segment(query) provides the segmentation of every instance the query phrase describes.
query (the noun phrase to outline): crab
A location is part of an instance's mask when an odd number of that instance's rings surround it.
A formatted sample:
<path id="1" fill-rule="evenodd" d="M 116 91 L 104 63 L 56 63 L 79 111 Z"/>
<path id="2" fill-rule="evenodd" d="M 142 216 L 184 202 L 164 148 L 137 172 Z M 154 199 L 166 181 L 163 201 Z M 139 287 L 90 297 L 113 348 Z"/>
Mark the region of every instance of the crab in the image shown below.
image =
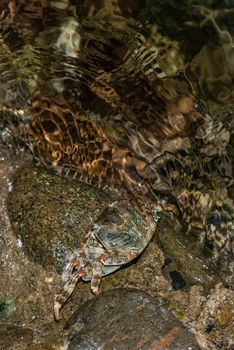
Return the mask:
<path id="1" fill-rule="evenodd" d="M 154 196 L 145 200 L 146 190 L 147 186 L 143 190 L 135 189 L 134 194 L 130 191 L 126 192 L 128 197 L 113 201 L 101 214 L 92 228 L 87 235 L 81 247 L 71 255 L 63 270 L 62 278 L 65 283 L 61 293 L 57 294 L 54 299 L 54 315 L 57 322 L 60 318 L 59 311 L 73 292 L 78 280 L 91 281 L 91 290 L 94 295 L 98 295 L 102 277 L 109 275 L 135 259 L 143 252 L 151 240 L 155 232 L 160 211 L 170 211 L 179 216 L 178 208 L 165 200 L 155 200 Z"/>
<path id="2" fill-rule="evenodd" d="M 152 208 L 146 208 L 146 206 L 141 206 L 137 200 L 122 199 L 115 201 L 108 206 L 103 212 L 92 229 L 88 234 L 83 243 L 82 247 L 77 250 L 70 258 L 64 269 L 62 277 L 63 281 L 66 282 L 61 293 L 55 296 L 54 303 L 54 311 L 55 319 L 59 321 L 59 311 L 73 291 L 78 280 L 91 281 L 91 290 L 96 296 L 99 292 L 101 278 L 117 270 L 137 257 L 146 247 L 150 241 L 156 228 L 157 216 L 157 212 L 158 208 L 152 204 Z"/>

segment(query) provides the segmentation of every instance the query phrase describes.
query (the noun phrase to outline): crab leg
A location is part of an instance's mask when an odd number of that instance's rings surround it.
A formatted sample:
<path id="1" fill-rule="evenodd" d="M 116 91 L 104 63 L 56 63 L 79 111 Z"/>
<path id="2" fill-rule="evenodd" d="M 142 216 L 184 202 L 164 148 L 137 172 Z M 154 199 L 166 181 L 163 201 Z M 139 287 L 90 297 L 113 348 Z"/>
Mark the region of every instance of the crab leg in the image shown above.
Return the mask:
<path id="1" fill-rule="evenodd" d="M 138 251 L 135 252 L 115 250 L 106 250 L 102 247 L 104 254 L 99 257 L 96 261 L 94 260 L 89 261 L 86 267 L 87 273 L 85 270 L 79 269 L 73 274 L 71 269 L 70 278 L 67 280 L 60 293 L 55 295 L 54 302 L 54 316 L 56 321 L 59 321 L 60 317 L 59 314 L 60 310 L 69 298 L 73 292 L 79 279 L 87 280 L 91 280 L 91 289 L 94 295 L 98 295 L 102 277 L 118 269 L 127 262 L 132 260 L 139 255 Z M 95 250 L 96 247 L 92 246 L 87 246 L 87 252 L 91 249 Z M 75 267 L 75 262 L 78 260 L 76 257 L 72 263 Z M 79 255 L 79 250 L 76 254 Z M 83 253 L 83 247 L 82 250 Z"/>
<path id="2" fill-rule="evenodd" d="M 60 311 L 61 308 L 73 292 L 75 287 L 77 283 L 80 278 L 80 276 L 79 272 L 76 272 L 71 279 L 67 281 L 63 287 L 63 289 L 62 293 L 56 294 L 54 298 L 54 317 L 56 321 L 59 321 L 60 317 L 59 315 Z"/>
<path id="3" fill-rule="evenodd" d="M 93 294 L 98 295 L 99 293 L 99 289 L 101 282 L 101 280 L 103 272 L 103 265 L 101 261 L 97 261 L 94 265 L 94 267 L 92 271 L 91 284 L 91 289 L 93 293 Z"/>

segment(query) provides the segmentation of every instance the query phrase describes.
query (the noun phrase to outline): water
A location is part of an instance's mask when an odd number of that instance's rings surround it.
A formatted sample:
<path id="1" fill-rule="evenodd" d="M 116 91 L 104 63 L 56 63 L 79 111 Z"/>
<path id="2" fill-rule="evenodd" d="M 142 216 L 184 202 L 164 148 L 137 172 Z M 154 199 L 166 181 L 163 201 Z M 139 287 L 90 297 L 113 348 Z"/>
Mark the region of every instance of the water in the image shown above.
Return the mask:
<path id="1" fill-rule="evenodd" d="M 195 91 L 210 102 L 231 103 L 232 96 L 233 62 L 233 5 L 232 1 L 223 1 L 222 5 L 214 1 L 183 1 L 178 5 L 176 1 L 153 1 L 133 2 L 126 5 L 122 1 L 78 2 L 65 1 L 31 1 L 29 6 L 20 1 L 3 1 L 0 9 L 1 13 L 0 47 L 1 53 L 1 106 L 10 106 L 16 108 L 24 108 L 33 92 L 40 88 L 52 94 L 59 93 L 75 98 L 79 98 L 81 83 L 89 84 L 96 74 L 97 66 L 101 70 L 110 70 L 114 68 L 113 62 L 118 65 L 118 60 L 124 60 L 129 47 L 136 56 L 136 49 L 140 42 L 144 41 L 142 49 L 147 49 L 155 52 L 154 59 L 158 61 L 159 66 L 156 70 L 151 61 L 143 70 L 146 74 L 152 69 L 156 72 L 161 69 L 165 72 L 160 75 L 172 76 L 185 71 Z M 103 49 L 103 55 L 97 59 L 91 73 L 87 57 L 97 54 L 97 49 L 100 56 Z M 209 63 L 205 61 L 205 57 L 209 57 Z M 92 47 L 92 40 L 97 42 Z M 223 64 L 219 64 L 222 58 Z"/>
<path id="2" fill-rule="evenodd" d="M 176 199 L 185 221 L 192 228 L 205 229 L 207 240 L 215 243 L 219 248 L 228 245 L 227 250 L 232 251 L 233 212 L 230 194 L 232 186 L 233 150 L 233 82 L 234 72 L 233 17 L 234 13 L 232 1 L 219 2 L 211 1 L 182 1 L 179 5 L 174 1 L 145 1 L 125 4 L 121 1 L 80 2 L 68 1 L 30 1 L 30 6 L 24 2 L 10 1 L 2 3 L 0 29 L 0 84 L 1 141 L 14 149 L 21 148 L 26 144 L 39 162 L 67 174 L 86 176 L 91 182 L 115 186 L 123 183 L 141 185 L 147 180 L 156 195 L 172 195 Z M 229 244 L 224 243 L 216 232 L 216 228 Z"/>
<path id="3" fill-rule="evenodd" d="M 60 172 L 71 173 L 74 178 L 79 174 L 100 185 L 106 184 L 116 186 L 121 194 L 122 183 L 133 184 L 142 188 L 146 180 L 150 183 L 151 192 L 167 206 L 167 200 L 172 200 L 171 211 L 176 214 L 175 206 L 180 209 L 182 221 L 185 225 L 185 231 L 194 230 L 198 241 L 202 238 L 198 232 L 206 230 L 205 241 L 208 250 L 203 261 L 217 261 L 221 250 L 220 274 L 231 273 L 233 254 L 233 171 L 234 123 L 233 112 L 234 44 L 234 2 L 230 0 L 223 1 L 159 0 L 132 1 L 116 0 L 89 1 L 61 0 L 1 0 L 0 5 L 0 146 L 7 145 L 11 151 L 19 151 L 27 146 L 40 164 L 55 168 Z M 5 265 L 2 285 L 9 281 L 9 287 L 1 291 L 1 300 L 16 300 L 18 293 L 15 282 L 19 287 L 22 300 L 17 301 L 16 321 L 20 324 L 32 325 L 36 316 L 32 329 L 45 329 L 45 339 L 50 332 L 47 328 L 54 327 L 57 335 L 57 326 L 52 326 L 51 300 L 57 289 L 54 271 L 53 277 L 40 266 L 29 262 L 26 255 L 22 257 L 21 241 L 14 241 L 14 234 L 9 231 L 3 259 Z M 220 283 L 213 297 L 215 309 L 219 308 L 220 295 L 231 295 L 231 290 Z M 198 334 L 207 339 L 201 331 L 204 327 L 202 317 L 199 321 L 188 311 L 188 324 L 195 321 Z M 157 262 L 155 277 L 161 285 L 160 262 L 157 257 L 148 256 L 147 269 L 150 261 Z M 39 284 L 38 294 L 32 297 L 32 305 L 27 310 L 27 303 L 30 298 L 30 287 Z M 168 221 L 165 225 L 165 243 L 160 235 L 162 247 L 168 243 Z M 11 178 L 5 187 L 4 197 L 12 189 Z M 201 290 L 197 295 L 196 310 L 200 307 L 200 297 L 205 298 Z M 203 247 L 198 245 L 198 253 L 191 254 L 191 264 Z M 175 232 L 175 214 L 172 220 L 172 242 Z M 220 342 L 212 339 L 207 342 L 215 347 Z M 157 294 L 150 278 L 150 292 Z M 230 286 L 234 282 L 228 276 L 225 283 Z M 225 337 L 229 340 L 231 332 L 225 329 Z M 169 288 L 164 279 L 163 293 Z M 177 260 L 179 249 L 174 247 L 175 252 Z M 10 319 L 13 323 L 15 315 L 9 314 Z M 193 281 L 196 273 L 192 264 Z M 184 301 L 184 292 L 179 297 Z M 192 308 L 189 300 L 186 307 Z M 133 275 L 133 286 L 137 279 Z M 226 325 L 230 319 L 228 311 Z M 139 288 L 145 288 L 143 281 Z"/>

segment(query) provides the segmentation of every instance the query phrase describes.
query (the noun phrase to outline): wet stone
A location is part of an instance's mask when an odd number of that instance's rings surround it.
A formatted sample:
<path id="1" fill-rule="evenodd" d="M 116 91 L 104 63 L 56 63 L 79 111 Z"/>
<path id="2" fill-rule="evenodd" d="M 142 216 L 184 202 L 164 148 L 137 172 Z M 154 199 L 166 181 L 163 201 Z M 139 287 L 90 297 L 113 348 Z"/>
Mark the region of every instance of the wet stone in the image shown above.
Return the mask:
<path id="1" fill-rule="evenodd" d="M 191 350 L 200 349 L 196 342 L 195 337 L 161 304 L 159 300 L 152 297 L 142 291 L 135 289 L 115 289 L 104 293 L 100 296 L 81 305 L 68 321 L 65 326 L 69 333 L 66 345 L 66 350 L 93 349 L 114 349 L 118 350 L 127 349 L 143 349 L 186 350 Z"/>
<path id="2" fill-rule="evenodd" d="M 25 347 L 32 342 L 33 336 L 33 331 L 32 329 L 28 329 L 21 327 L 13 325 L 7 324 L 1 324 L 0 327 L 0 349 L 5 350 L 17 349 L 20 345 Z"/>
<path id="3" fill-rule="evenodd" d="M 99 190 L 92 186 L 62 177 L 31 165 L 16 173 L 12 186 L 12 190 L 9 194 L 7 204 L 9 214 L 13 230 L 17 237 L 17 244 L 22 247 L 26 255 L 33 261 L 40 264 L 47 269 L 54 267 L 60 273 L 68 255 L 78 248 L 94 221 L 110 200 L 104 191 Z"/>
<path id="4" fill-rule="evenodd" d="M 185 229 L 176 220 L 166 213 L 161 213 L 161 221 L 158 228 L 157 233 L 154 237 L 154 242 L 156 242 L 165 255 L 165 260 L 162 269 L 163 274 L 171 283 L 173 289 L 187 289 L 193 285 L 202 285 L 207 291 L 219 282 L 223 280 L 229 279 L 229 271 L 223 271 L 220 265 L 212 260 L 211 252 L 203 248 L 195 234 L 186 234 Z"/>

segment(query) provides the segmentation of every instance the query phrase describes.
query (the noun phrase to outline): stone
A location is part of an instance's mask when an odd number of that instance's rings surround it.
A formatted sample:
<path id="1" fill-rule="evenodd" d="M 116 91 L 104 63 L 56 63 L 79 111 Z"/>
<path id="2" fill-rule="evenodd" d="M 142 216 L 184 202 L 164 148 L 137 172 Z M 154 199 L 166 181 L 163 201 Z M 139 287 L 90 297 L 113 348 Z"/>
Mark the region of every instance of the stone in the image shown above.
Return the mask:
<path id="1" fill-rule="evenodd" d="M 163 306 L 159 300 L 150 296 L 146 292 L 135 289 L 116 289 L 107 291 L 97 298 L 88 301 L 81 305 L 66 323 L 65 328 L 70 331 L 65 349 L 70 350 L 112 349 L 119 350 L 125 349 L 158 350 L 191 350 L 200 349 L 194 337 L 173 315 L 167 308 Z"/>
<path id="2" fill-rule="evenodd" d="M 165 256 L 165 260 L 163 268 L 163 275 L 171 281 L 172 287 L 174 282 L 175 273 L 181 275 L 181 283 L 183 279 L 185 283 L 188 287 L 194 285 L 201 285 L 208 291 L 219 282 L 229 277 L 229 273 L 221 270 L 220 266 L 214 264 L 210 251 L 202 246 L 195 235 L 187 234 L 184 232 L 186 228 L 180 227 L 178 222 L 176 220 L 166 213 L 161 213 L 161 222 L 153 241 L 155 241 L 163 252 Z"/>
<path id="3" fill-rule="evenodd" d="M 0 349 L 5 350 L 16 349 L 17 345 L 21 344 L 25 346 L 31 343 L 33 338 L 33 330 L 9 324 L 1 324 L 0 327 Z"/>
<path id="4" fill-rule="evenodd" d="M 33 261 L 40 264 L 47 269 L 55 268 L 60 273 L 68 255 L 78 248 L 91 226 L 92 222 L 105 207 L 110 199 L 104 192 L 86 184 L 81 184 L 76 180 L 70 180 L 51 173 L 31 165 L 16 173 L 12 186 L 12 190 L 9 194 L 7 204 L 10 217 L 13 229 L 27 256 Z"/>

